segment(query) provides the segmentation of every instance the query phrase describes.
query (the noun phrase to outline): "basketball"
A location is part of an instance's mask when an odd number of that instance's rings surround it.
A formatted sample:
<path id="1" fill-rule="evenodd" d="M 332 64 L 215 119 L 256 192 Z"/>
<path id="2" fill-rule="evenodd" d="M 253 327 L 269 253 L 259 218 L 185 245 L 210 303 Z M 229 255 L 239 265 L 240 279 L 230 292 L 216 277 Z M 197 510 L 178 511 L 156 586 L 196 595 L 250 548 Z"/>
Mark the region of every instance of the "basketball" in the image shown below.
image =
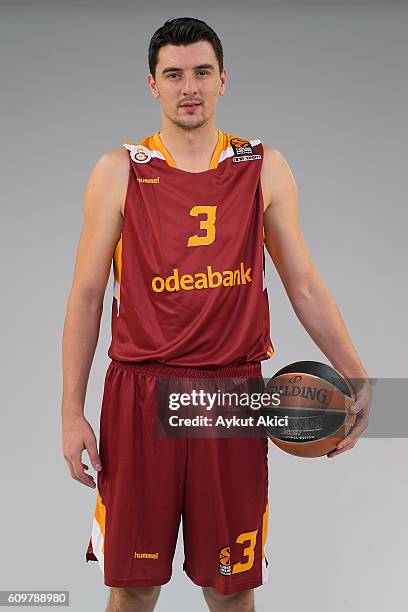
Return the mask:
<path id="1" fill-rule="evenodd" d="M 276 446 L 288 453 L 301 457 L 317 457 L 325 455 L 335 448 L 339 442 L 348 435 L 355 422 L 356 415 L 349 413 L 348 409 L 355 402 L 355 396 L 351 385 L 342 375 L 329 365 L 314 361 L 300 361 L 288 365 L 278 371 L 267 383 L 266 390 L 269 395 L 279 394 L 280 404 L 268 406 L 267 411 L 277 417 L 286 417 L 284 425 L 281 418 L 278 426 L 266 427 L 267 435 Z"/>

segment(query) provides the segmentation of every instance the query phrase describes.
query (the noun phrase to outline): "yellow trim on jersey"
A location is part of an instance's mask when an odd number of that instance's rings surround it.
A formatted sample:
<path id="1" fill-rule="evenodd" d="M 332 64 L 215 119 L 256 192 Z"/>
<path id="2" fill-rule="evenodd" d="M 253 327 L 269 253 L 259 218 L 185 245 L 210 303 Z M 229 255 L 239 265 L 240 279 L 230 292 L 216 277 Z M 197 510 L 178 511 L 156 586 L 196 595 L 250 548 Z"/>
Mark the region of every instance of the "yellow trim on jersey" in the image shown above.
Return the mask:
<path id="1" fill-rule="evenodd" d="M 122 263 L 122 233 L 116 246 L 113 258 L 113 266 L 114 278 L 118 284 L 118 296 L 117 298 L 119 304 L 120 300 L 120 285 L 121 281 Z"/>
<path id="2" fill-rule="evenodd" d="M 94 520 L 98 523 L 102 537 L 102 546 L 101 551 L 104 555 L 105 532 L 106 516 L 106 508 L 102 501 L 101 495 L 97 492 L 96 502 L 94 514 Z M 94 553 L 95 555 L 95 550 Z"/>
<path id="3" fill-rule="evenodd" d="M 143 146 L 150 150 L 159 152 L 170 167 L 177 168 L 176 164 L 170 153 L 165 146 L 160 135 L 160 130 L 151 135 L 147 136 L 137 143 L 131 140 L 127 140 L 123 142 L 124 146 L 126 144 L 137 146 L 138 145 Z M 222 153 L 230 147 L 230 138 L 240 139 L 236 134 L 237 133 L 227 133 L 217 128 L 218 136 L 217 142 L 211 158 L 210 164 L 208 170 L 215 169 L 218 167 Z M 250 142 L 251 139 L 241 139 L 246 142 Z"/>
<path id="4" fill-rule="evenodd" d="M 264 514 L 263 513 L 262 524 L 262 560 L 264 559 L 265 555 L 265 554 L 264 550 L 267 538 L 268 526 L 268 513 L 269 507 L 268 502 L 267 502 Z"/>
<path id="5" fill-rule="evenodd" d="M 165 147 L 160 137 L 159 132 L 158 130 L 151 138 L 152 138 L 154 145 L 155 146 L 151 148 L 154 148 L 162 153 L 165 159 L 169 166 L 176 168 L 177 167 L 173 159 L 168 151 Z"/>
<path id="6" fill-rule="evenodd" d="M 216 146 L 212 156 L 210 164 L 209 169 L 215 169 L 218 165 L 219 161 L 222 151 L 226 148 L 225 143 L 225 134 L 220 130 L 218 130 L 218 138 Z"/>
<path id="7" fill-rule="evenodd" d="M 171 167 L 178 168 L 174 160 L 165 146 L 160 136 L 160 132 L 158 130 L 157 132 L 140 143 L 148 148 L 155 149 L 161 152 L 169 166 Z M 217 168 L 221 154 L 229 145 L 229 138 L 233 136 L 233 135 L 225 133 L 217 128 L 218 135 L 218 139 L 210 163 L 209 169 L 213 169 Z M 149 142 L 150 138 L 153 142 L 153 147 Z"/>

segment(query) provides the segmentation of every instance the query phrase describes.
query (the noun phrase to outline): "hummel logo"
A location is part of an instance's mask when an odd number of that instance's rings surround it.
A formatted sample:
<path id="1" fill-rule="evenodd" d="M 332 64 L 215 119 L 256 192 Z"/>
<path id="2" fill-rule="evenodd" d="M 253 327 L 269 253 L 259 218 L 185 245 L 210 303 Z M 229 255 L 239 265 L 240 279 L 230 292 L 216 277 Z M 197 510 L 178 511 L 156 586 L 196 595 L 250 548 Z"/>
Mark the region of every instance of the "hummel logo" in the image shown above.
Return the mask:
<path id="1" fill-rule="evenodd" d="M 160 177 L 150 178 L 137 177 L 138 182 L 141 183 L 159 183 L 160 181 Z"/>
<path id="2" fill-rule="evenodd" d="M 148 553 L 136 552 L 135 550 L 134 554 L 134 558 L 140 558 L 157 559 L 159 558 L 159 554 L 158 552 L 152 553 Z"/>

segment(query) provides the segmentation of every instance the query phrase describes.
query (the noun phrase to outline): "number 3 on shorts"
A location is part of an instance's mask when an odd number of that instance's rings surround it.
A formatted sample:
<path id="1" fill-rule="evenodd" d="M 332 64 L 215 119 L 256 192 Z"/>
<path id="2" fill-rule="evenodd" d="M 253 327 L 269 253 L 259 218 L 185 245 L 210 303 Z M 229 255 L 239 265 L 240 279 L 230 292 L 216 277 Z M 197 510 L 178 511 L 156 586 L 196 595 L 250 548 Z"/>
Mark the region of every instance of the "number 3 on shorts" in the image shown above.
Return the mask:
<path id="1" fill-rule="evenodd" d="M 248 557 L 247 561 L 235 563 L 233 566 L 232 572 L 233 574 L 242 572 L 251 569 L 253 565 L 254 561 L 254 551 L 256 544 L 256 538 L 258 530 L 250 532 L 242 533 L 237 537 L 236 542 L 239 543 L 244 543 L 249 540 L 249 545 L 244 548 L 243 554 Z"/>

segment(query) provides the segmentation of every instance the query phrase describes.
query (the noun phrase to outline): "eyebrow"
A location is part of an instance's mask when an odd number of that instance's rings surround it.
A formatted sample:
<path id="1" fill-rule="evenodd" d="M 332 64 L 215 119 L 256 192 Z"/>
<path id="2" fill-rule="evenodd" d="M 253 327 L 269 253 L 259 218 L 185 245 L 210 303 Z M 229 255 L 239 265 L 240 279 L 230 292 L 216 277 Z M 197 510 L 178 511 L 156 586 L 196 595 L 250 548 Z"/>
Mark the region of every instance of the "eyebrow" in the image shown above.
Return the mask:
<path id="1" fill-rule="evenodd" d="M 209 63 L 205 63 L 207 64 L 202 64 L 198 66 L 194 67 L 194 70 L 198 70 L 207 69 L 214 70 L 214 66 Z M 181 73 L 182 69 L 177 67 L 175 67 L 169 66 L 171 67 L 167 67 L 162 70 L 162 75 L 167 74 L 165 73 L 176 71 Z"/>

